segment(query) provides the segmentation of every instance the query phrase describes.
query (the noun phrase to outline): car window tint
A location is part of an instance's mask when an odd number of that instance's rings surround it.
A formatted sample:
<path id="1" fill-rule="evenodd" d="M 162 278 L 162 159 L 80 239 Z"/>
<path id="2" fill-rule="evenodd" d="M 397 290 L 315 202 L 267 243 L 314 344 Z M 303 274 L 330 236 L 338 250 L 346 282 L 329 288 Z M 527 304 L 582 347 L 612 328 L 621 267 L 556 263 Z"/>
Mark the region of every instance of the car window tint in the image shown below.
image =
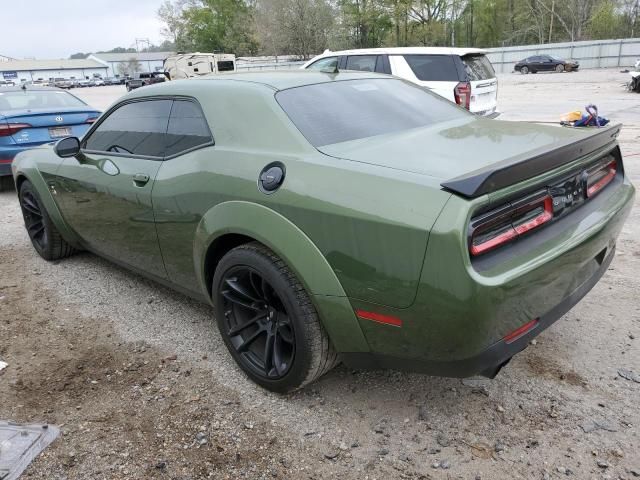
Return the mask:
<path id="1" fill-rule="evenodd" d="M 277 101 L 296 126 L 312 145 L 317 147 L 412 129 L 471 115 L 444 99 L 412 83 L 397 79 L 369 79 L 340 81 L 303 86 L 284 90 L 276 94 Z"/>
<path id="2" fill-rule="evenodd" d="M 495 72 L 488 58 L 484 55 L 469 55 L 462 57 L 462 59 L 469 82 L 470 81 L 474 81 L 491 79 L 495 78 Z"/>
<path id="3" fill-rule="evenodd" d="M 165 155 L 170 156 L 200 146 L 211 143 L 212 139 L 210 132 L 205 119 L 198 105 L 191 101 L 183 100 L 176 100 L 173 105 L 169 122 L 166 139 L 166 146 Z"/>
<path id="4" fill-rule="evenodd" d="M 357 56 L 350 56 L 347 58 L 346 69 L 351 70 L 373 72 L 375 71 L 377 56 L 375 55 L 359 55 Z"/>
<path id="5" fill-rule="evenodd" d="M 124 153 L 147 156 L 160 157 L 164 156 L 165 142 L 165 136 L 172 104 L 172 100 L 151 100 L 129 103 L 120 107 L 109 115 L 97 128 L 86 141 L 85 146 L 87 150 L 106 152 Z"/>
<path id="6" fill-rule="evenodd" d="M 418 79 L 422 81 L 459 81 L 459 77 L 453 56 L 449 55 L 403 55 L 406 61 Z"/>
<path id="7" fill-rule="evenodd" d="M 329 57 L 318 60 L 307 67 L 307 69 L 313 70 L 330 69 L 335 69 L 338 61 L 338 57 Z"/>

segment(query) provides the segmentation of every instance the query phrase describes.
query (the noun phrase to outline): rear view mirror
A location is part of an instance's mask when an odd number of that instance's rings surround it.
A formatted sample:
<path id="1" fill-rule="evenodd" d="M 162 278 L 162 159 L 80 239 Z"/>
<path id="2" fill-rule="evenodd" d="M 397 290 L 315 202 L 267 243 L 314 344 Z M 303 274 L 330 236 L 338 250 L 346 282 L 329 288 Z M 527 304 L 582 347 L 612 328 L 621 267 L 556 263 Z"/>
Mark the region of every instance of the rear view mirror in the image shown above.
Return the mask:
<path id="1" fill-rule="evenodd" d="M 76 137 L 68 137 L 60 140 L 54 145 L 54 150 L 57 155 L 62 158 L 66 158 L 76 156 L 80 151 L 80 140 Z"/>

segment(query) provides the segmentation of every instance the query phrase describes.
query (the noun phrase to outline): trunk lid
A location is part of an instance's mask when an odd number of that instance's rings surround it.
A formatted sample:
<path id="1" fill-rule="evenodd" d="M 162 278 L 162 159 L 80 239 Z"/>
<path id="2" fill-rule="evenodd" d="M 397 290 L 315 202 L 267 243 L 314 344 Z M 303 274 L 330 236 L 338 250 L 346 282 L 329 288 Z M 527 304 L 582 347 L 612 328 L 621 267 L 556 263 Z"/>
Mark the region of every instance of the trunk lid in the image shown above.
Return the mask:
<path id="1" fill-rule="evenodd" d="M 9 123 L 26 124 L 31 126 L 21 129 L 12 135 L 12 139 L 18 144 L 28 144 L 50 142 L 66 136 L 76 136 L 81 137 L 88 129 L 90 125 L 90 120 L 98 117 L 100 112 L 86 107 L 79 107 L 59 112 L 52 112 L 48 109 L 12 110 L 4 120 Z"/>
<path id="2" fill-rule="evenodd" d="M 464 67 L 466 76 L 471 86 L 470 111 L 480 115 L 493 113 L 496 109 L 498 84 L 494 70 L 490 62 L 484 54 L 469 54 L 461 57 Z"/>
<path id="3" fill-rule="evenodd" d="M 319 147 L 319 151 L 331 156 L 434 177 L 442 181 L 444 187 L 463 196 L 472 197 L 506 186 L 505 182 L 514 183 L 560 166 L 597 149 L 605 143 L 614 141 L 620 126 L 605 127 L 594 131 L 547 126 L 525 123 L 480 119 L 446 122 L 433 126 Z M 502 171 L 499 185 L 485 183 L 496 177 Z"/>

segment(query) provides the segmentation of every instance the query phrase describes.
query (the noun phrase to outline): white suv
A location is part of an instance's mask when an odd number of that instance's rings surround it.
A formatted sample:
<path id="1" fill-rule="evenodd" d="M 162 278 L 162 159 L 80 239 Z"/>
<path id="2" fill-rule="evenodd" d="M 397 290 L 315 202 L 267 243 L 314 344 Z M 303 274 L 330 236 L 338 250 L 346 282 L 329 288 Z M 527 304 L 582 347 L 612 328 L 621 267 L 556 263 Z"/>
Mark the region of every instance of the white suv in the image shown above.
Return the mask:
<path id="1" fill-rule="evenodd" d="M 497 95 L 498 85 L 494 69 L 482 49 L 466 48 L 413 47 L 359 49 L 333 52 L 329 50 L 305 63 L 301 68 L 319 70 L 358 70 L 391 74 L 425 87 L 476 114 L 491 117 L 497 116 Z"/>

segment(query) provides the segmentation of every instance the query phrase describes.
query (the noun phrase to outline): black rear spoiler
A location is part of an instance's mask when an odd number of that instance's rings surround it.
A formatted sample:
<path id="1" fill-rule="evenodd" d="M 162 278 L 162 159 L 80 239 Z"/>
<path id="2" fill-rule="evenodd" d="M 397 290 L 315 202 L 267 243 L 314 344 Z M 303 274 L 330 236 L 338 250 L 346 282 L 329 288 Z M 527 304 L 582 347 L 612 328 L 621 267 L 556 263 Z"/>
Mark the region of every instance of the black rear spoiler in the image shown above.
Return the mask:
<path id="1" fill-rule="evenodd" d="M 575 160 L 582 156 L 587 155 L 608 145 L 614 146 L 623 124 L 617 124 L 599 129 L 592 135 L 576 141 L 572 141 L 553 149 L 531 157 L 519 157 L 508 159 L 491 166 L 445 181 L 441 185 L 444 189 L 468 198 L 474 198 L 486 194 L 531 178 Z"/>

